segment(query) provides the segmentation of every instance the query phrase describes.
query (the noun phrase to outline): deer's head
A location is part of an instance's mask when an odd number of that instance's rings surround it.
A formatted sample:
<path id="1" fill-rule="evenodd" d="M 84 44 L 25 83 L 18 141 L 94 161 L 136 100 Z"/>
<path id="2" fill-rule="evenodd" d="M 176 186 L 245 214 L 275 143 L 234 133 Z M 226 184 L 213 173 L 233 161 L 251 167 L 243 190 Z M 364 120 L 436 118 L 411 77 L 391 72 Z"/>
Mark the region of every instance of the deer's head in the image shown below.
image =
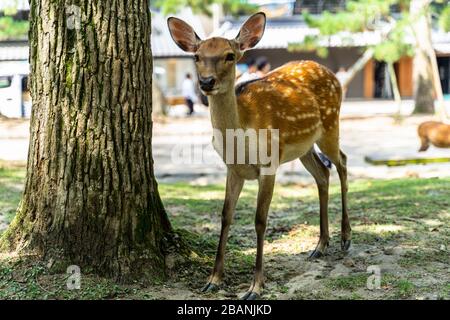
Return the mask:
<path id="1" fill-rule="evenodd" d="M 236 38 L 231 40 L 219 37 L 215 37 L 205 40 L 201 40 L 192 27 L 182 20 L 172 17 L 168 19 L 168 26 L 172 37 L 176 44 L 185 52 L 193 53 L 197 72 L 198 80 L 200 88 L 205 95 L 213 95 L 226 93 L 227 91 L 232 90 L 235 82 L 235 74 L 236 64 L 243 55 L 245 51 L 252 48 L 259 42 L 263 35 L 266 22 L 266 17 L 264 13 L 257 13 L 250 17 L 242 26 L 239 33 Z"/>

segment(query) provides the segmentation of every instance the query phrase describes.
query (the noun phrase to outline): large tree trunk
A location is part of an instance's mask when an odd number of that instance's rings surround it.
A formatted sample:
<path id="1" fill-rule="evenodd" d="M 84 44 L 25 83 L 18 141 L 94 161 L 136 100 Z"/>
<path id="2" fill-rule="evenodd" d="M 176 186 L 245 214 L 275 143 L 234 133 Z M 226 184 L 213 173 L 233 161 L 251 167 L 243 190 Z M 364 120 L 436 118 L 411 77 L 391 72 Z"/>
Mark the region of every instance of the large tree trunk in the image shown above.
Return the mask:
<path id="1" fill-rule="evenodd" d="M 413 62 L 414 66 L 413 71 L 414 90 L 415 110 L 416 113 L 434 113 L 434 96 L 432 72 L 432 68 L 429 54 L 430 48 L 432 46 L 429 22 L 427 18 L 428 7 L 430 2 L 429 0 L 411 0 L 410 11 L 411 15 L 415 17 L 415 22 L 413 26 L 416 39 L 415 54 Z"/>
<path id="2" fill-rule="evenodd" d="M 150 16 L 148 0 L 98 1 L 93 0 L 71 1 L 31 0 L 30 32 L 31 84 L 33 107 L 26 183 L 23 198 L 15 220 L 4 234 L 0 243 L 3 249 L 30 252 L 46 259 L 63 259 L 64 263 L 88 267 L 96 272 L 122 279 L 139 276 L 142 270 L 160 274 L 164 268 L 163 239 L 171 228 L 158 193 L 157 184 L 154 177 L 151 147 L 152 129 L 151 115 L 152 91 L 152 59 L 150 45 Z M 72 3 L 79 4 L 80 8 L 72 7 Z M 81 21 L 76 19 L 81 12 Z"/>

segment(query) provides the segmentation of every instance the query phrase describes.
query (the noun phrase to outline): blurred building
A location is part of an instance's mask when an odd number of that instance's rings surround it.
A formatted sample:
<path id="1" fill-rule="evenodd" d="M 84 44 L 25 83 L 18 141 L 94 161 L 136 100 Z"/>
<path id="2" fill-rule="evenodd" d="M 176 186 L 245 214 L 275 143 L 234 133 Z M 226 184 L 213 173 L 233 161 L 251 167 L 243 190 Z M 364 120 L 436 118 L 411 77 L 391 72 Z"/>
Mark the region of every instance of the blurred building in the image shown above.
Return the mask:
<path id="1" fill-rule="evenodd" d="M 381 34 L 376 32 L 349 33 L 331 37 L 322 45 L 328 48 L 329 53 L 326 58 L 321 58 L 314 51 L 292 52 L 288 50 L 289 45 L 302 42 L 305 37 L 318 34 L 318 30 L 310 28 L 303 20 L 300 14 L 304 11 L 314 14 L 321 14 L 325 9 L 332 12 L 345 7 L 345 1 L 341 0 L 329 1 L 287 0 L 248 0 L 260 5 L 261 10 L 269 14 L 264 36 L 255 48 L 247 52 L 241 62 L 244 63 L 249 60 L 261 56 L 266 56 L 274 68 L 280 66 L 289 61 L 309 59 L 314 60 L 326 66 L 335 72 L 341 67 L 347 69 L 353 65 L 362 54 L 366 46 L 378 44 L 381 40 Z M 347 98 L 392 98 L 393 95 L 387 68 L 385 63 L 372 60 L 356 76 L 350 84 L 347 93 Z M 450 33 L 446 33 L 433 29 L 432 38 L 434 47 L 437 55 L 440 74 L 444 94 L 450 94 Z M 411 57 L 404 57 L 394 64 L 401 96 L 407 98 L 413 96 L 413 65 Z M 236 37 L 245 18 L 237 19 L 228 17 L 224 19 L 220 31 L 220 35 L 230 39 Z M 394 6 L 392 10 L 397 10 Z"/>
<path id="2" fill-rule="evenodd" d="M 159 85 L 162 91 L 165 95 L 169 104 L 185 103 L 181 95 L 181 88 L 182 84 L 187 72 L 195 76 L 195 66 L 193 60 L 192 55 L 183 51 L 176 45 L 172 39 L 167 26 L 167 17 L 157 12 L 152 12 L 152 34 L 151 38 L 153 59 L 154 59 L 154 72 Z M 190 24 L 201 38 L 205 38 L 205 33 L 203 25 L 200 19 L 192 13 L 191 8 L 186 8 L 176 15 Z"/>
<path id="3" fill-rule="evenodd" d="M 305 36 L 317 34 L 317 30 L 309 28 L 302 19 L 301 13 L 307 11 L 313 14 L 320 14 L 325 10 L 334 12 L 345 7 L 346 0 L 246 0 L 250 3 L 258 5 L 269 17 L 264 37 L 255 49 L 247 52 L 240 63 L 244 63 L 251 58 L 266 56 L 274 68 L 293 60 L 311 59 L 322 63 L 335 72 L 341 67 L 348 69 L 361 56 L 364 46 L 380 42 L 380 35 L 375 32 L 357 33 L 330 37 L 326 44 L 330 53 L 323 59 L 313 52 L 289 52 L 289 44 L 301 42 Z M 172 40 L 167 27 L 167 17 L 156 11 L 152 11 L 152 32 L 151 39 L 154 62 L 154 75 L 155 82 L 170 104 L 182 103 L 181 94 L 181 85 L 186 73 L 196 74 L 192 56 L 179 49 Z M 25 38 L 13 40 L 0 41 L 0 90 L 11 86 L 26 88 L 26 74 L 16 74 L 28 69 L 28 42 Z M 392 98 L 392 93 L 386 64 L 372 60 L 355 76 L 348 89 L 347 98 Z M 213 18 L 195 15 L 190 8 L 184 8 L 176 15 L 191 24 L 202 39 L 212 35 L 233 38 L 238 34 L 239 29 L 246 17 L 238 18 L 224 17 L 217 6 L 213 6 Z M 450 34 L 433 30 L 433 44 L 437 54 L 440 76 L 444 93 L 450 95 Z M 411 97 L 413 93 L 412 73 L 413 69 L 412 58 L 404 57 L 394 64 L 402 97 Z M 0 18 L 4 8 L 14 2 L 18 7 L 14 18 L 26 20 L 29 14 L 29 6 L 27 0 L 1 0 L 0 5 Z M 22 102 L 15 102 L 13 114 L 24 114 L 25 110 Z M 6 94 L 0 94 L 0 99 L 4 99 L 0 107 L 6 108 L 6 100 L 11 101 Z"/>
<path id="4" fill-rule="evenodd" d="M 15 118 L 24 117 L 29 117 L 31 112 L 31 99 L 27 86 L 29 70 L 28 58 L 29 54 L 28 40 L 26 35 L 19 35 L 13 38 L 0 39 L 0 114 L 6 116 Z M 17 21 L 27 21 L 29 13 L 29 5 L 27 0 L 2 0 L 0 3 L 0 18 L 4 17 L 4 11 L 14 9 L 13 18 Z"/>

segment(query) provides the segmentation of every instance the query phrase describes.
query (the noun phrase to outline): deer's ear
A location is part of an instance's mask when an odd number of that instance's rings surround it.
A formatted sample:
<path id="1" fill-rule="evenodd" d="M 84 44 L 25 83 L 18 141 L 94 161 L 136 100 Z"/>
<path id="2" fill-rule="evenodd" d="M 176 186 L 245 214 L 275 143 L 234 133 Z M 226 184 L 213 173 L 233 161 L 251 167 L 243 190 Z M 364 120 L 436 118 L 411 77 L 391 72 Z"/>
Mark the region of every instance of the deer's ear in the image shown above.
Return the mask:
<path id="1" fill-rule="evenodd" d="M 236 40 L 239 44 L 239 50 L 244 51 L 253 48 L 261 39 L 264 33 L 266 22 L 266 16 L 262 11 L 253 15 L 245 22 L 241 28 Z"/>
<path id="2" fill-rule="evenodd" d="M 174 17 L 170 17 L 167 21 L 169 30 L 172 38 L 177 45 L 184 51 L 193 53 L 197 51 L 198 45 L 201 40 L 195 32 L 193 28 L 188 24 L 182 20 Z"/>

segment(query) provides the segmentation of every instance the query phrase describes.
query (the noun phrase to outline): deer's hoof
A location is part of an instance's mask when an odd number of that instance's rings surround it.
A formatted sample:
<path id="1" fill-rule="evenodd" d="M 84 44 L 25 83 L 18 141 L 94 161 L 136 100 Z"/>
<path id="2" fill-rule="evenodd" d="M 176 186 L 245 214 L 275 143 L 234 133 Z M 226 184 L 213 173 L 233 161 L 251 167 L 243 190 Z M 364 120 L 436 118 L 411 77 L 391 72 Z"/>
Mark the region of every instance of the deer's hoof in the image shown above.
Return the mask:
<path id="1" fill-rule="evenodd" d="M 258 300 L 260 299 L 260 295 L 258 293 L 254 292 L 248 292 L 240 299 L 243 300 Z"/>
<path id="2" fill-rule="evenodd" d="M 349 251 L 351 247 L 351 240 L 341 240 L 341 247 L 342 251 Z"/>
<path id="3" fill-rule="evenodd" d="M 308 259 L 311 260 L 320 258 L 324 256 L 324 255 L 325 254 L 317 249 L 316 249 L 309 255 Z"/>
<path id="4" fill-rule="evenodd" d="M 219 290 L 219 286 L 216 284 L 212 283 L 208 283 L 207 285 L 202 288 L 202 292 L 205 293 L 210 293 L 215 292 Z"/>

